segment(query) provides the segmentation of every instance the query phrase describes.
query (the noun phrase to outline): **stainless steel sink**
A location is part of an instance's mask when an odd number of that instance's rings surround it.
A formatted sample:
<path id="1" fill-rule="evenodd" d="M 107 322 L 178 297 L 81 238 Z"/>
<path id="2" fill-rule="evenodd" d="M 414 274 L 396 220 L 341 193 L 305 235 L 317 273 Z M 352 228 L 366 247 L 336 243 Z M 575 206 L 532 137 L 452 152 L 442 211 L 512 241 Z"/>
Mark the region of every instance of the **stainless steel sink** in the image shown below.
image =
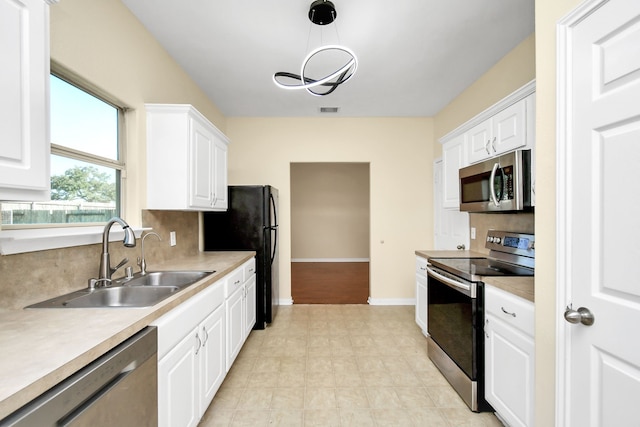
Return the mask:
<path id="1" fill-rule="evenodd" d="M 181 288 L 191 285 L 199 280 L 212 273 L 212 271 L 160 271 L 156 272 L 149 272 L 144 275 L 134 275 L 134 277 L 130 279 L 123 278 L 115 281 L 113 284 L 127 286 L 173 286 Z"/>
<path id="2" fill-rule="evenodd" d="M 110 286 L 100 287 L 93 289 L 84 289 L 67 294 L 32 305 L 25 308 L 98 308 L 121 307 L 149 307 L 154 305 L 205 277 L 215 271 L 165 271 L 161 272 L 152 272 L 145 275 L 136 275 L 129 279 L 124 278 L 113 281 Z"/>
<path id="3" fill-rule="evenodd" d="M 175 286 L 158 286 L 145 288 L 141 287 L 131 287 L 120 286 L 112 287 L 100 288 L 62 303 L 63 306 L 71 308 L 113 307 L 146 307 L 151 306 L 166 298 L 180 290 L 180 288 Z"/>

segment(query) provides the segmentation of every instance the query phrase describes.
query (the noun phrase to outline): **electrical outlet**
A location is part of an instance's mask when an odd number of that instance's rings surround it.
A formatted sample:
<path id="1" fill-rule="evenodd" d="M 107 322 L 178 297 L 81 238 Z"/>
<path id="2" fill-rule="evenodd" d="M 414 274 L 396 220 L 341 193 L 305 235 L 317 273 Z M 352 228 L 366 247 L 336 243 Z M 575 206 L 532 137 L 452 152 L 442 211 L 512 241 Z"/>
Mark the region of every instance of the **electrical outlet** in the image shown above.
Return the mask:
<path id="1" fill-rule="evenodd" d="M 476 239 L 476 229 L 475 227 L 471 227 L 470 232 L 470 238 L 474 240 Z"/>
<path id="2" fill-rule="evenodd" d="M 175 231 L 171 231 L 170 234 L 170 246 L 176 246 L 176 233 Z"/>

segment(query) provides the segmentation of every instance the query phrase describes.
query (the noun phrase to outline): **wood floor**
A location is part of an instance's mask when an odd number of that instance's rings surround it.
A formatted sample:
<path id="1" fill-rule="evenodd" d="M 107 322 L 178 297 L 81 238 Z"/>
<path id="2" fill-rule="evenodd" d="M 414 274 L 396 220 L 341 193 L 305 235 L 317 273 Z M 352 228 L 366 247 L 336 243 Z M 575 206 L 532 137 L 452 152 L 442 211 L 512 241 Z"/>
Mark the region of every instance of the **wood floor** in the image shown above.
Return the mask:
<path id="1" fill-rule="evenodd" d="M 369 262 L 292 262 L 292 297 L 295 304 L 366 304 L 369 296 Z"/>

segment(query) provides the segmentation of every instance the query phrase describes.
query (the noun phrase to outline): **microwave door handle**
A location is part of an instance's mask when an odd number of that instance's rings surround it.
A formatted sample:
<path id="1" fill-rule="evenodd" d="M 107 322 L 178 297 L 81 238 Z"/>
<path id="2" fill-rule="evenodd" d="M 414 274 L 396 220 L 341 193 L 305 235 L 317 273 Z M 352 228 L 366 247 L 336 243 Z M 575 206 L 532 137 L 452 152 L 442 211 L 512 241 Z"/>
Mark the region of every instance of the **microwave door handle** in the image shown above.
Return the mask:
<path id="1" fill-rule="evenodd" d="M 496 173 L 500 165 L 497 161 L 496 163 L 494 163 L 490 177 L 490 186 L 489 184 L 490 195 L 493 202 L 496 207 L 499 207 L 500 203 L 495 192 L 494 182 L 495 180 Z"/>

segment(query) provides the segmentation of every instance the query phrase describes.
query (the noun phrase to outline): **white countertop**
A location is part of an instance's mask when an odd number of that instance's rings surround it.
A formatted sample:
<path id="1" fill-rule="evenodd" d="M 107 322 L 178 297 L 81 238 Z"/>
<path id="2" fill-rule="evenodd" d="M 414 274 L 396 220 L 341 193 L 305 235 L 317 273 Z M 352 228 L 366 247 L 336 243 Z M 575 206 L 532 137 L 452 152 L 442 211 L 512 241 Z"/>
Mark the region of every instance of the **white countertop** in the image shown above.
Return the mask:
<path id="1" fill-rule="evenodd" d="M 150 308 L 34 309 L 0 309 L 0 393 L 0 420 L 123 341 L 127 339 L 170 310 L 226 275 L 256 254 L 251 251 L 238 252 L 204 252 L 197 256 L 170 261 L 158 266 L 155 270 L 216 270 L 216 272 Z"/>

